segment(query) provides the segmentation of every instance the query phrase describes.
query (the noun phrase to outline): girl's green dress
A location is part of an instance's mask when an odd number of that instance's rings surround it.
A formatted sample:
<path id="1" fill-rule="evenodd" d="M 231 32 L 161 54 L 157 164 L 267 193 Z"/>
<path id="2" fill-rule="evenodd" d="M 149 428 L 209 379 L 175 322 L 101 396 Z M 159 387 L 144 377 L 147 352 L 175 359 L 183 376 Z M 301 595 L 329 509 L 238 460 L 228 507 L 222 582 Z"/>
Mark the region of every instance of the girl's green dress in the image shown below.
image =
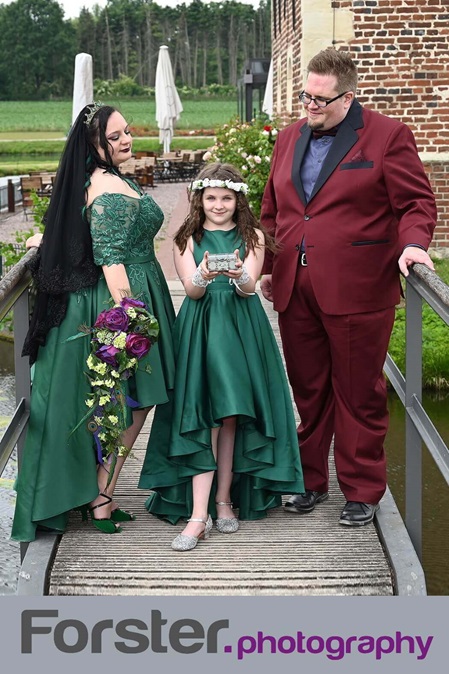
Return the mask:
<path id="1" fill-rule="evenodd" d="M 70 510 L 94 500 L 98 493 L 93 437 L 85 422 L 77 431 L 71 433 L 87 412 L 85 400 L 90 390 L 88 379 L 84 374 L 90 349 L 89 337 L 66 342 L 68 338 L 78 333 L 80 324 L 92 326 L 100 312 L 109 306 L 110 294 L 103 274 L 97 284 L 70 295 L 66 316 L 60 326 L 52 329 L 48 335 L 46 345 L 39 349 L 33 380 L 30 417 L 22 462 L 16 487 L 17 497 L 12 533 L 13 540 L 30 541 L 34 539 L 37 526 L 64 532 Z M 174 359 L 172 339 L 172 327 L 175 316 L 167 285 L 154 253 L 154 238 L 163 223 L 163 213 L 149 195 L 136 198 L 117 193 L 106 193 L 96 198 L 87 211 L 90 221 L 95 263 L 99 265 L 125 264 L 133 296 L 143 300 L 160 323 L 159 340 L 140 363 L 138 372 L 128 382 L 128 394 L 143 407 L 167 402 L 174 382 Z M 144 371 L 147 364 L 151 366 L 151 375 Z"/>
<path id="2" fill-rule="evenodd" d="M 266 314 L 257 295 L 240 297 L 227 277 L 220 275 L 207 288 L 205 295 L 199 300 L 185 298 L 176 321 L 173 334 L 176 358 L 176 373 L 173 405 L 161 405 L 156 411 L 140 481 L 138 487 L 154 490 L 145 504 L 149 512 L 174 523 L 191 515 L 192 507 L 192 475 L 217 469 L 211 447 L 211 428 L 221 426 L 223 417 L 238 416 L 234 453 L 232 499 L 241 519 L 257 519 L 265 517 L 268 509 L 281 505 L 281 495 L 304 492 L 296 428 L 289 390 L 279 350 Z M 233 252 L 238 247 L 243 258 L 244 246 L 235 228 L 229 231 L 205 231 L 201 243 L 194 246 L 194 257 L 197 264 L 201 262 L 204 252 L 217 253 Z M 214 488 L 210 497 L 209 512 L 216 517 Z"/>

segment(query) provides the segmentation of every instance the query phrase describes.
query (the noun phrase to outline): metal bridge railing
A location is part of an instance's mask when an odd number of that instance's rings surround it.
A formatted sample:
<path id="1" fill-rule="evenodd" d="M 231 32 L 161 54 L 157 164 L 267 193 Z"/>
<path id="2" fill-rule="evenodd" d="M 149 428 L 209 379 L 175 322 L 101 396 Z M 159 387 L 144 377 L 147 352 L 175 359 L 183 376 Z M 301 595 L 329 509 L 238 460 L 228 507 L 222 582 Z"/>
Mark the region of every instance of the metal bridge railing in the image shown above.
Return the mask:
<path id="1" fill-rule="evenodd" d="M 422 442 L 424 442 L 446 482 L 449 486 L 449 450 L 433 423 L 422 406 L 422 300 L 425 300 L 444 322 L 449 326 L 449 287 L 441 280 L 437 274 L 424 265 L 416 263 L 406 280 L 406 374 L 405 378 L 388 354 L 385 366 L 385 372 L 405 408 L 406 416 L 405 515 L 405 524 L 417 554 L 422 560 Z"/>
<path id="2" fill-rule="evenodd" d="M 15 374 L 16 408 L 12 418 L 0 441 L 0 477 L 15 447 L 17 446 L 18 464 L 20 470 L 21 457 L 25 436 L 25 430 L 29 419 L 30 399 L 30 371 L 28 357 L 21 357 L 21 346 L 24 341 L 29 325 L 29 314 L 28 289 L 31 279 L 30 275 L 26 268 L 26 262 L 36 254 L 36 249 L 31 249 L 0 281 L 0 322 L 12 309 L 14 324 L 14 352 Z M 22 558 L 25 551 L 25 546 L 21 545 Z"/>

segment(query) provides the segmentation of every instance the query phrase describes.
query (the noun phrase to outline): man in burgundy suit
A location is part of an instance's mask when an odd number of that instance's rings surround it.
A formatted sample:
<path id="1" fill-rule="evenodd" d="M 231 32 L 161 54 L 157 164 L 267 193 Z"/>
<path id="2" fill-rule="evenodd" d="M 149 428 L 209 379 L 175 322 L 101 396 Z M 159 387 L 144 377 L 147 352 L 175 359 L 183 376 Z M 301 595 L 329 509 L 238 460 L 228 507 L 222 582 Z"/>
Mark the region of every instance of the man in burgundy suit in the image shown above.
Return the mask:
<path id="1" fill-rule="evenodd" d="M 301 421 L 298 430 L 306 492 L 289 498 L 285 506 L 289 511 L 307 513 L 328 497 L 328 458 L 331 441 L 334 435 L 334 455 L 338 482 L 347 502 L 341 514 L 340 524 L 361 526 L 372 521 L 386 487 L 386 462 L 383 444 L 388 425 L 387 397 L 383 368 L 400 292 L 399 270 L 406 276 L 408 266 L 418 261 L 434 268 L 427 251 L 436 222 L 435 200 L 417 151 L 412 131 L 400 121 L 363 108 L 356 99 L 357 67 L 346 53 L 327 48 L 310 60 L 305 88 L 300 96 L 307 117 L 280 131 L 274 149 L 271 174 L 264 193 L 261 220 L 277 241 L 279 253 L 266 256 L 261 285 L 262 292 L 277 310 L 287 369 Z"/>

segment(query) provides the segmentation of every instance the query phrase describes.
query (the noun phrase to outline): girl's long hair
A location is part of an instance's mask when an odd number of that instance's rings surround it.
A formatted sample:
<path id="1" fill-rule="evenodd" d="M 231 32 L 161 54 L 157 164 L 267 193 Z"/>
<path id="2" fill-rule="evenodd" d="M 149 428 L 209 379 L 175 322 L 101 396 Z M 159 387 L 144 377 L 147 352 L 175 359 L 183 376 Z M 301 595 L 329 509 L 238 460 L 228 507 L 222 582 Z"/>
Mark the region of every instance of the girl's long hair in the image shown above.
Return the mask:
<path id="1" fill-rule="evenodd" d="M 263 232 L 265 239 L 265 248 L 275 253 L 276 248 L 274 240 L 260 224 L 250 209 L 247 196 L 239 190 L 236 194 L 236 207 L 233 218 L 246 249 L 246 254 L 259 246 L 259 242 L 256 227 Z M 195 242 L 199 244 L 204 234 L 205 215 L 202 203 L 203 195 L 203 190 L 192 190 L 190 196 L 190 211 L 174 237 L 174 241 L 182 255 L 186 248 L 188 240 L 192 235 Z M 229 180 L 237 183 L 245 181 L 236 168 L 230 164 L 209 163 L 199 173 L 196 179 L 203 180 L 207 178 L 211 180 Z"/>

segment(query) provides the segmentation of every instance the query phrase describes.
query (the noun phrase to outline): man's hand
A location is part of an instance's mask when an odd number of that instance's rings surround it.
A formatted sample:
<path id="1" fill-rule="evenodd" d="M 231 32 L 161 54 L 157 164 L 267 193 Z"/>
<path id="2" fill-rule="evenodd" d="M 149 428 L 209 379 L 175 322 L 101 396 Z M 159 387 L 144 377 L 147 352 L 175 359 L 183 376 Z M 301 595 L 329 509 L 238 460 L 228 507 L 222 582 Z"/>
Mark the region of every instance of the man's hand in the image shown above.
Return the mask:
<path id="1" fill-rule="evenodd" d="M 269 301 L 273 302 L 272 289 L 272 275 L 263 275 L 260 282 L 260 286 L 263 296 Z"/>
<path id="2" fill-rule="evenodd" d="M 434 266 L 430 257 L 426 251 L 416 246 L 407 246 L 404 250 L 398 261 L 399 269 L 406 278 L 409 274 L 408 269 L 409 266 L 415 263 L 419 263 L 424 264 L 434 271 Z"/>

